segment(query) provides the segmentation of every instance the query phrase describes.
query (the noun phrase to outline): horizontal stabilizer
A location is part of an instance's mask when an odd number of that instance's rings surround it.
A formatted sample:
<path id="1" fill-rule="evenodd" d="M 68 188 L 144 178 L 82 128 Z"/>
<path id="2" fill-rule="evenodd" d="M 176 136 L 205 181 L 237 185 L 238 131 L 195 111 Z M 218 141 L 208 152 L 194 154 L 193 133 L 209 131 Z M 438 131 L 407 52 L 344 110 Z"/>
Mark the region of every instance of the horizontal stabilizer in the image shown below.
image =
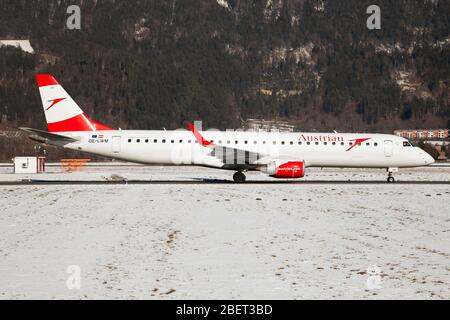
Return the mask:
<path id="1" fill-rule="evenodd" d="M 78 141 L 77 139 L 45 131 L 31 128 L 21 127 L 19 129 L 29 134 L 30 134 L 29 138 L 42 143 L 53 144 L 59 144 L 57 145 L 70 143 Z"/>

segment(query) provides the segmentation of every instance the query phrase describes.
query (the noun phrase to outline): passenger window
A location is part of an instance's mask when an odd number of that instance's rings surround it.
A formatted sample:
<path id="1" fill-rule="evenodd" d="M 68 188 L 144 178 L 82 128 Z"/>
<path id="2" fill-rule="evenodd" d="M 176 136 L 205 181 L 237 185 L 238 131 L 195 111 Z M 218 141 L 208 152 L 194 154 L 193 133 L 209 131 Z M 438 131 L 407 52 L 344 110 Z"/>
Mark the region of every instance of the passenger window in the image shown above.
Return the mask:
<path id="1" fill-rule="evenodd" d="M 145 139 L 145 143 L 148 143 L 149 141 L 149 139 Z"/>
<path id="2" fill-rule="evenodd" d="M 299 141 L 298 144 L 301 145 L 302 145 L 302 141 Z"/>
<path id="3" fill-rule="evenodd" d="M 290 141 L 290 145 L 293 145 L 294 144 L 293 141 Z"/>
<path id="4" fill-rule="evenodd" d="M 128 139 L 128 141 L 130 144 L 132 140 L 130 139 Z"/>
<path id="5" fill-rule="evenodd" d="M 276 145 L 276 141 L 273 141 L 273 145 Z"/>
<path id="6" fill-rule="evenodd" d="M 325 147 L 327 144 L 327 142 L 324 142 Z"/>
<path id="7" fill-rule="evenodd" d="M 263 144 L 266 144 L 266 141 L 263 141 Z"/>
<path id="8" fill-rule="evenodd" d="M 370 146 L 370 143 L 366 143 L 366 146 Z"/>
<path id="9" fill-rule="evenodd" d="M 284 145 L 285 143 L 285 141 L 282 141 L 281 144 Z"/>
<path id="10" fill-rule="evenodd" d="M 405 147 L 411 147 L 411 144 L 409 142 L 405 141 L 403 143 L 404 148 Z"/>
<path id="11" fill-rule="evenodd" d="M 136 142 L 139 143 L 140 143 L 140 139 L 137 139 Z"/>
<path id="12" fill-rule="evenodd" d="M 165 143 L 167 141 L 164 139 L 163 138 L 162 143 Z"/>
<path id="13" fill-rule="evenodd" d="M 257 141 L 254 141 L 254 144 L 257 144 Z"/>
<path id="14" fill-rule="evenodd" d="M 248 144 L 248 141 L 244 141 L 244 144 Z"/>
<path id="15" fill-rule="evenodd" d="M 378 146 L 378 143 L 375 142 L 374 145 L 375 147 Z"/>
<path id="16" fill-rule="evenodd" d="M 153 142 L 156 143 L 157 143 L 157 139 L 154 139 Z"/>
<path id="17" fill-rule="evenodd" d="M 308 141 L 307 144 L 308 145 L 312 144 Z"/>
<path id="18" fill-rule="evenodd" d="M 341 146 L 344 146 L 344 142 L 341 142 Z"/>
<path id="19" fill-rule="evenodd" d="M 237 139 L 235 142 L 235 144 L 238 144 L 239 143 Z"/>
<path id="20" fill-rule="evenodd" d="M 180 138 L 179 143 L 183 143 L 183 140 L 181 139 Z"/>
<path id="21" fill-rule="evenodd" d="M 332 142 L 333 147 L 335 144 L 336 146 L 336 142 Z"/>
<path id="22" fill-rule="evenodd" d="M 219 140 L 218 143 L 221 144 L 222 144 L 222 140 Z"/>
<path id="23" fill-rule="evenodd" d="M 214 143 L 214 140 L 209 141 L 212 143 Z"/>
<path id="24" fill-rule="evenodd" d="M 319 142 L 315 142 L 315 145 L 319 145 Z"/>
<path id="25" fill-rule="evenodd" d="M 188 139 L 188 143 L 191 143 L 193 141 L 189 140 Z"/>

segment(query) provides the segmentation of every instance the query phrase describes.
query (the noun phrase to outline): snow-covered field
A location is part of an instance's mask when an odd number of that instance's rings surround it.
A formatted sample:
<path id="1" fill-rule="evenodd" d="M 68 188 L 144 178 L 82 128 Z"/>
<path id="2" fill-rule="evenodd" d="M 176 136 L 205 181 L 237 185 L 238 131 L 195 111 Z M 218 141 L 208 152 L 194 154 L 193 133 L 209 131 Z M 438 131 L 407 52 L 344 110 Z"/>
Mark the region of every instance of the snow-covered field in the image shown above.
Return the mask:
<path id="1" fill-rule="evenodd" d="M 234 299 L 282 299 L 335 298 L 450 299 L 450 187 L 445 184 L 279 184 L 199 184 L 100 185 L 48 185 L 0 186 L 0 299 L 41 298 L 77 298 Z M 59 168 L 48 168 L 53 172 L 42 175 L 13 175 L 8 167 L 0 169 L 0 182 L 34 178 L 49 180 L 96 180 L 118 175 L 127 179 L 168 180 L 184 181 L 200 178 L 231 179 L 232 172 L 190 167 L 127 167 L 89 167 L 82 173 L 61 173 Z M 384 170 L 367 170 L 311 169 L 305 180 L 386 180 Z M 450 168 L 421 168 L 401 171 L 395 177 L 401 181 L 450 180 Z M 81 289 L 67 289 L 66 282 L 71 275 L 66 273 L 68 266 L 79 266 L 81 273 Z M 269 179 L 257 173 L 250 173 L 248 180 L 264 180 Z"/>

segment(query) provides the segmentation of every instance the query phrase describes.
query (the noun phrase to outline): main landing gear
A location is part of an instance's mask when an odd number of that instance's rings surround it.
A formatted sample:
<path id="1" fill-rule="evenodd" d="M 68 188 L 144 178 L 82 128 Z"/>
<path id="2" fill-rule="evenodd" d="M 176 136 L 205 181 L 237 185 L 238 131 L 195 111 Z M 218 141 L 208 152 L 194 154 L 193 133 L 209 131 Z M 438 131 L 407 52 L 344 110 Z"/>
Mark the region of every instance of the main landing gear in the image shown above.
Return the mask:
<path id="1" fill-rule="evenodd" d="M 398 172 L 398 168 L 389 168 L 387 169 L 388 175 L 387 182 L 389 183 L 393 183 L 395 182 L 395 178 L 393 177 L 393 173 L 396 172 Z"/>
<path id="2" fill-rule="evenodd" d="M 239 183 L 244 183 L 246 181 L 246 177 L 244 173 L 240 171 L 236 172 L 233 176 L 233 178 L 234 182 Z"/>

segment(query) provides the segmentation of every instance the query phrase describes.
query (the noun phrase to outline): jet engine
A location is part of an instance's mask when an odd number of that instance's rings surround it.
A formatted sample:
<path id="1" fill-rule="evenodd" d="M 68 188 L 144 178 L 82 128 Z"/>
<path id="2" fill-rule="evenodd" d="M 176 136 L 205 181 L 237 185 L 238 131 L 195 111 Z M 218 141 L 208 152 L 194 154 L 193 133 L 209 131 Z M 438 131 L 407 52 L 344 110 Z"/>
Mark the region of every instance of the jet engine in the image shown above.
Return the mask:
<path id="1" fill-rule="evenodd" d="M 300 178 L 304 177 L 305 173 L 305 165 L 303 161 L 290 161 L 286 162 L 278 161 L 271 161 L 267 166 L 267 173 L 271 176 L 277 178 Z"/>

